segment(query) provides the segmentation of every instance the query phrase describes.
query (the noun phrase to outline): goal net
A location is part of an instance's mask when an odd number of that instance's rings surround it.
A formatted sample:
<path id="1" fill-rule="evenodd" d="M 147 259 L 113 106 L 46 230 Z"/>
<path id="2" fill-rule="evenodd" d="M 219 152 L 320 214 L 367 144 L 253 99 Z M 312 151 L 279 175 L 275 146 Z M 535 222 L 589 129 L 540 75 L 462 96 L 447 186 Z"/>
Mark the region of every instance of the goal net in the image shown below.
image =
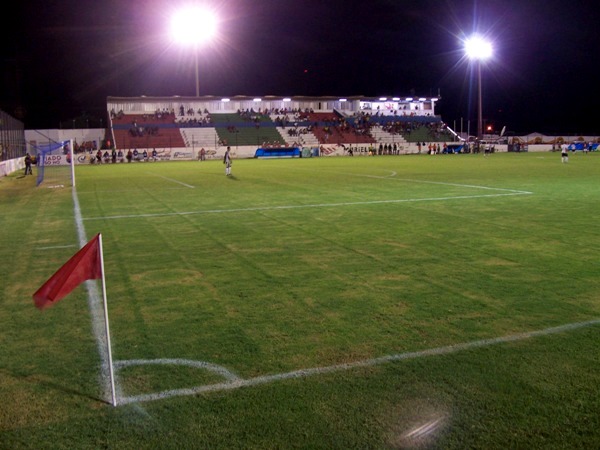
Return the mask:
<path id="1" fill-rule="evenodd" d="M 54 187 L 75 186 L 74 169 L 74 162 L 72 152 L 72 145 L 71 141 L 64 141 L 60 142 L 52 141 L 46 142 L 39 142 L 35 145 L 31 144 L 35 150 L 36 163 L 37 167 L 37 186 Z"/>

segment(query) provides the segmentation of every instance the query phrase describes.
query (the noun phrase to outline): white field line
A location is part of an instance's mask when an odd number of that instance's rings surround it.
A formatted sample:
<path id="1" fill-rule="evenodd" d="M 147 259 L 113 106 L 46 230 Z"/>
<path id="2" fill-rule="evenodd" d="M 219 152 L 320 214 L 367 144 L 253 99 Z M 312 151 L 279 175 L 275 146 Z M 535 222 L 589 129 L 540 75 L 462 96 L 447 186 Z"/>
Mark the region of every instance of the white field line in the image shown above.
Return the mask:
<path id="1" fill-rule="evenodd" d="M 361 205 L 391 204 L 404 203 L 434 201 L 441 201 L 482 198 L 488 198 L 532 194 L 529 192 L 512 191 L 506 193 L 471 195 L 443 197 L 418 198 L 382 200 L 367 201 L 330 203 L 299 205 L 288 205 L 257 207 L 224 209 L 203 210 L 161 213 L 156 213 L 125 215 L 120 215 L 93 217 L 87 217 L 82 220 L 86 221 L 143 218 L 192 215 L 209 214 L 237 213 L 242 212 L 288 210 L 295 209 L 320 208 L 343 207 Z"/>
<path id="2" fill-rule="evenodd" d="M 240 380 L 240 378 L 235 374 L 222 366 L 202 361 L 198 361 L 183 359 L 171 359 L 161 358 L 163 359 L 145 360 L 141 359 L 135 360 L 117 361 L 113 364 L 117 370 L 123 367 L 129 367 L 147 365 L 171 365 L 186 366 L 205 370 L 216 373 L 231 382 Z"/>
<path id="3" fill-rule="evenodd" d="M 54 246 L 40 247 L 36 248 L 36 250 L 49 250 L 66 248 L 77 247 L 77 245 L 75 244 L 71 244 L 69 245 L 58 245 Z"/>
<path id="4" fill-rule="evenodd" d="M 111 399 L 110 370 L 107 346 L 107 342 L 102 296 L 98 289 L 97 281 L 93 280 L 87 280 L 85 284 L 88 294 L 88 305 L 92 321 L 92 329 L 101 361 L 100 379 L 99 381 L 102 388 L 102 394 L 104 399 Z M 88 241 L 83 223 L 79 201 L 75 186 L 72 189 L 72 195 L 74 206 L 74 213 L 80 248 L 84 246 Z M 116 379 L 115 386 L 117 399 L 121 394 L 121 389 Z M 109 404 L 111 401 L 106 400 Z"/>
<path id="5" fill-rule="evenodd" d="M 483 186 L 409 179 L 405 179 L 395 178 L 397 173 L 392 171 L 390 175 L 384 176 L 380 176 L 357 174 L 346 174 L 353 176 L 384 179 L 392 179 L 400 181 L 406 181 L 414 183 L 421 183 L 443 185 L 476 189 L 482 189 L 503 192 L 496 194 L 486 194 L 442 197 L 400 199 L 353 202 L 328 203 L 301 205 L 288 205 L 241 208 L 187 211 L 163 213 L 156 213 L 129 215 L 119 215 L 96 217 L 90 217 L 82 219 L 87 221 L 96 220 L 107 220 L 175 216 L 231 213 L 276 210 L 282 210 L 312 208 L 344 207 L 349 206 L 364 205 L 387 204 L 432 201 L 441 201 L 467 199 L 500 197 L 504 196 L 529 195 L 533 194 L 532 192 L 519 190 Z M 181 183 L 175 180 L 170 180 L 179 183 Z"/>
<path id="6" fill-rule="evenodd" d="M 114 363 L 115 370 L 129 366 L 151 364 L 174 364 L 191 366 L 213 371 L 225 377 L 230 382 L 168 391 L 131 397 L 124 397 L 116 376 L 117 401 L 119 405 L 153 400 L 184 395 L 193 395 L 204 392 L 235 389 L 240 387 L 257 385 L 284 379 L 304 377 L 312 375 L 375 365 L 386 362 L 436 354 L 450 353 L 467 348 L 514 340 L 509 338 L 498 338 L 487 344 L 483 344 L 479 341 L 436 349 L 390 356 L 340 365 L 300 370 L 287 373 L 261 377 L 245 380 L 239 378 L 224 368 L 207 362 L 175 359 L 141 360 L 118 361 Z M 505 191 L 509 193 L 481 195 L 390 200 L 320 204 L 244 208 L 132 215 L 124 215 L 86 218 L 82 217 L 76 190 L 72 190 L 75 218 L 80 245 L 82 248 L 87 242 L 83 220 L 101 220 L 146 217 L 176 216 L 181 215 L 226 213 L 307 208 L 317 208 L 362 205 L 430 201 L 438 201 L 531 194 L 531 192 L 469 185 L 455 185 L 460 186 Z M 101 360 L 101 382 L 104 398 L 110 398 L 110 386 L 107 347 L 104 327 L 101 297 L 95 282 L 90 280 L 85 283 L 88 293 L 88 303 L 92 317 L 92 326 Z M 173 179 L 155 175 L 190 188 L 195 187 Z M 536 332 L 531 332 L 528 337 L 536 336 Z M 416 180 L 406 180 L 414 182 L 428 182 Z M 447 183 L 429 182 L 434 184 L 449 184 Z M 550 332 L 545 333 L 537 332 L 539 334 L 550 334 Z M 393 178 L 397 173 L 391 173 Z"/>
<path id="7" fill-rule="evenodd" d="M 345 175 L 360 177 L 380 179 L 392 179 L 398 181 L 402 181 L 416 183 L 440 185 L 469 188 L 508 192 L 519 194 L 533 194 L 533 192 L 521 190 L 502 188 L 493 187 L 478 185 L 444 182 L 403 178 L 397 178 L 397 171 L 389 171 L 389 175 L 382 176 L 374 175 L 351 173 L 342 173 Z"/>
<path id="8" fill-rule="evenodd" d="M 440 185 L 460 187 L 498 191 L 515 193 L 516 194 L 533 194 L 532 192 L 528 191 L 519 190 L 503 188 L 492 187 L 477 185 L 472 185 L 455 183 L 441 182 L 430 181 L 409 179 L 404 179 L 398 178 L 398 180 L 411 182 L 415 183 L 419 183 Z"/>
<path id="9" fill-rule="evenodd" d="M 115 369 L 142 364 L 184 364 L 189 366 L 205 368 L 214 371 L 230 374 L 228 381 L 214 384 L 206 385 L 119 398 L 118 405 L 159 400 L 179 396 L 185 396 L 236 389 L 260 385 L 288 379 L 297 379 L 317 375 L 385 364 L 392 362 L 419 358 L 423 357 L 444 355 L 466 350 L 484 347 L 570 331 L 600 324 L 600 319 L 567 324 L 535 331 L 526 332 L 500 337 L 480 340 L 412 352 L 384 356 L 376 358 L 329 366 L 302 369 L 290 372 L 245 379 L 238 378 L 226 369 L 216 365 L 200 361 L 166 359 L 162 360 L 129 360 L 115 362 Z"/>
<path id="10" fill-rule="evenodd" d="M 147 195 L 146 191 L 141 190 L 137 188 L 130 188 L 128 189 L 101 190 L 78 191 L 78 195 L 93 194 L 93 195 L 106 193 L 107 194 L 114 194 L 127 192 L 128 193 L 140 193 L 140 195 Z M 164 187 L 159 190 L 163 191 L 182 190 L 186 190 L 190 187 Z"/>
<path id="11" fill-rule="evenodd" d="M 155 176 L 159 178 L 165 179 L 165 180 L 173 182 L 179 184 L 188 188 L 194 189 L 196 187 L 195 186 L 184 183 L 178 180 L 177 180 L 163 176 L 149 172 L 145 172 L 149 175 Z"/>
<path id="12" fill-rule="evenodd" d="M 373 178 L 384 179 L 393 179 L 399 181 L 404 181 L 414 183 L 430 184 L 447 186 L 460 187 L 489 190 L 507 192 L 518 194 L 534 194 L 529 191 L 493 187 L 477 185 L 443 182 L 430 181 L 426 180 L 421 180 L 401 178 L 396 178 L 397 172 L 391 172 L 391 174 L 387 176 L 379 176 L 359 174 L 347 174 L 352 176 Z"/>

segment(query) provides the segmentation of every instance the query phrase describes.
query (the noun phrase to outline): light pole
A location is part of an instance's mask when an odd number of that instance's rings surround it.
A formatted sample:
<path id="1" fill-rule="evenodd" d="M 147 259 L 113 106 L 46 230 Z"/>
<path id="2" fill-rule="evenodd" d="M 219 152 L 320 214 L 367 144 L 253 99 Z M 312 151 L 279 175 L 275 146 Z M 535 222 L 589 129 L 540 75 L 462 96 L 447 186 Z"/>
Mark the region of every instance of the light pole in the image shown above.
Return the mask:
<path id="1" fill-rule="evenodd" d="M 491 43 L 480 36 L 475 35 L 465 41 L 465 50 L 466 56 L 477 64 L 478 92 L 478 100 L 477 135 L 479 142 L 483 137 L 482 92 L 482 83 L 481 68 L 482 62 L 491 57 L 493 52 Z"/>
<path id="2" fill-rule="evenodd" d="M 194 52 L 196 97 L 199 97 L 199 50 L 201 46 L 209 42 L 216 35 L 217 29 L 218 19 L 216 15 L 213 11 L 196 7 L 188 7 L 178 11 L 171 17 L 171 36 L 175 42 L 184 46 L 192 47 Z"/>

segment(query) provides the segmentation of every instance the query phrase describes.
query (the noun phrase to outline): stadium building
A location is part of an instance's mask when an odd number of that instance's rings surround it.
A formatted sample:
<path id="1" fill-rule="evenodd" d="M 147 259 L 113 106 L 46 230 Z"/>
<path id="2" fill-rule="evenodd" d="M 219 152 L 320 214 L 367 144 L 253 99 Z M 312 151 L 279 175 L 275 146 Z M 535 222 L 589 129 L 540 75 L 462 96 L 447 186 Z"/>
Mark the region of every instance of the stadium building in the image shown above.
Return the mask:
<path id="1" fill-rule="evenodd" d="M 296 97 L 266 96 L 262 97 L 240 96 L 225 98 L 211 96 L 193 97 L 178 97 L 108 97 L 107 102 L 110 123 L 108 140 L 121 149 L 156 149 L 159 154 L 170 159 L 196 159 L 202 150 L 210 157 L 219 157 L 229 145 L 236 157 L 273 156 L 299 156 L 303 154 L 347 154 L 349 149 L 360 152 L 379 151 L 380 144 L 388 152 L 407 153 L 411 142 L 449 141 L 453 139 L 440 117 L 435 114 L 435 105 L 439 98 L 385 97 Z"/>

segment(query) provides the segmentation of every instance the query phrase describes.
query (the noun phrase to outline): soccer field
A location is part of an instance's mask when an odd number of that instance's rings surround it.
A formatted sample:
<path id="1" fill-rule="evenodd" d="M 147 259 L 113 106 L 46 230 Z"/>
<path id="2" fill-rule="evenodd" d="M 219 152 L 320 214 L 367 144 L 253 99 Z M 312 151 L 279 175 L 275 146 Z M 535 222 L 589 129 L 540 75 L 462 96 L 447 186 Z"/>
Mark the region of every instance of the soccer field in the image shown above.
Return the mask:
<path id="1" fill-rule="evenodd" d="M 33 179 L 16 175 L 0 179 L 0 328 L 0 448 L 580 448 L 600 447 L 600 351 L 600 282 L 598 276 L 600 197 L 600 154 L 574 154 L 565 165 L 557 153 L 524 154 L 346 157 L 273 160 L 235 160 L 230 178 L 219 161 L 169 162 L 76 166 L 76 189 L 35 187 Z M 52 308 L 39 312 L 30 298 L 35 290 L 96 233 L 102 233 L 107 292 L 118 407 L 108 405 L 102 313 L 97 281 L 86 283 Z"/>

